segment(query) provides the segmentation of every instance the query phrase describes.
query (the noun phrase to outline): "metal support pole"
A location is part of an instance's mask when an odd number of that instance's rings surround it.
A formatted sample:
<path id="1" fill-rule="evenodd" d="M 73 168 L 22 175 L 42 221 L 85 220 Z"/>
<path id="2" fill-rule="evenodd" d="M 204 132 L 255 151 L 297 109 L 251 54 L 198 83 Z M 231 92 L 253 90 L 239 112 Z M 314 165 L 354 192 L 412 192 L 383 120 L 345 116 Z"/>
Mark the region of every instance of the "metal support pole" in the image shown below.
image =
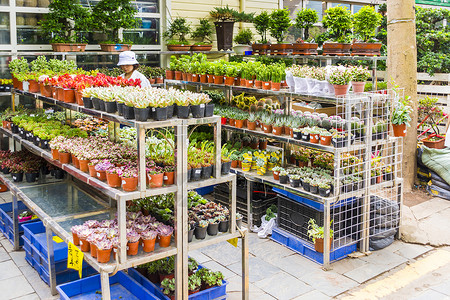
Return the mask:
<path id="1" fill-rule="evenodd" d="M 245 300 L 249 300 L 249 250 L 248 235 L 248 231 L 244 231 L 246 232 L 242 238 L 242 299 Z"/>
<path id="2" fill-rule="evenodd" d="M 248 218 L 247 216 L 248 224 L 248 228 L 250 229 L 253 224 L 253 220 L 252 203 L 252 199 L 253 183 L 251 180 L 247 179 L 247 206 Z"/>
<path id="3" fill-rule="evenodd" d="M 138 126 L 137 129 L 137 136 L 138 158 L 138 175 L 139 191 L 141 192 L 145 192 L 146 190 L 146 169 L 145 148 L 145 130 L 142 126 Z"/>
<path id="4" fill-rule="evenodd" d="M 213 174 L 215 178 L 220 178 L 221 174 L 221 167 L 220 169 L 221 163 L 221 123 L 220 121 L 215 124 L 214 130 L 214 134 L 215 150 L 216 159 L 215 160 L 215 170 L 214 174 Z"/>
<path id="5" fill-rule="evenodd" d="M 324 242 L 323 263 L 323 269 L 326 270 L 331 270 L 330 261 L 330 254 L 331 250 L 330 237 L 331 237 L 330 230 L 330 224 L 331 220 L 330 211 L 330 204 L 329 200 L 325 200 L 324 207 Z"/>
<path id="6" fill-rule="evenodd" d="M 231 233 L 235 233 L 236 231 L 236 208 L 237 210 L 236 203 L 236 188 L 237 176 L 234 176 L 231 181 L 231 184 L 229 192 L 230 192 L 231 198 L 231 206 L 230 204 L 231 212 Z"/>
<path id="7" fill-rule="evenodd" d="M 19 213 L 17 195 L 14 193 L 12 193 L 12 213 L 13 225 L 14 245 L 14 250 L 17 251 L 20 249 L 19 240 L 19 226 L 18 215 Z"/>
<path id="8" fill-rule="evenodd" d="M 45 225 L 46 229 L 46 235 L 47 243 L 48 255 L 49 273 L 50 287 L 52 295 L 56 295 L 58 293 L 56 289 L 56 280 L 55 261 L 54 257 L 53 238 L 53 233 L 50 227 Z"/>
<path id="9" fill-rule="evenodd" d="M 101 286 L 102 292 L 101 299 L 104 300 L 111 300 L 110 290 L 109 275 L 107 272 L 100 272 Z"/>
<path id="10" fill-rule="evenodd" d="M 119 232 L 119 242 L 118 253 L 117 257 L 119 261 L 119 263 L 125 263 L 125 262 L 127 258 L 127 249 L 126 228 L 126 202 L 124 201 L 118 201 L 117 213 Z"/>

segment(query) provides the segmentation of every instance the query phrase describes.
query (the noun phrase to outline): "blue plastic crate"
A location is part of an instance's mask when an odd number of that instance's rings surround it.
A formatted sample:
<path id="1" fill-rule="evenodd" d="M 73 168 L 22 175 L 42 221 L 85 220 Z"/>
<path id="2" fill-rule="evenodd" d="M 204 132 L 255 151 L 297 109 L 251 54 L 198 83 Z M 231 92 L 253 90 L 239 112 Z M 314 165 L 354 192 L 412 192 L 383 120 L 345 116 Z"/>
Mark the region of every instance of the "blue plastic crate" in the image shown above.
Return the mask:
<path id="1" fill-rule="evenodd" d="M 191 295 L 190 294 L 188 299 L 195 300 L 205 300 L 222 299 L 226 299 L 226 287 L 228 282 L 224 280 L 222 286 L 213 287 L 199 292 Z M 154 294 L 154 295 L 158 297 L 157 299 L 164 300 L 171 299 L 162 293 L 160 288 L 153 283 L 133 268 L 128 269 L 128 274 L 150 292 Z M 199 268 L 203 268 L 200 265 Z"/>
<path id="2" fill-rule="evenodd" d="M 142 300 L 157 300 L 158 298 L 129 276 L 120 270 L 117 274 L 109 278 L 110 283 L 111 299 Z M 100 275 L 93 276 L 57 286 L 57 289 L 60 295 L 60 299 L 66 300 L 71 299 L 75 299 L 79 300 L 83 299 L 90 300 L 96 299 L 100 300 L 102 298 L 101 291 L 101 284 Z"/>
<path id="3" fill-rule="evenodd" d="M 313 245 L 308 242 L 289 233 L 281 229 L 277 228 L 273 228 L 272 233 L 271 239 L 308 258 L 320 264 L 323 264 L 323 253 L 316 252 Z M 357 243 L 355 242 L 352 244 L 336 248 L 330 253 L 330 262 L 336 261 L 345 258 L 349 254 L 353 252 L 357 251 Z"/>
<path id="4" fill-rule="evenodd" d="M 12 208 L 12 202 L 1 204 L 0 205 L 0 217 L 4 224 L 4 226 L 3 233 L 7 232 L 8 227 L 9 228 L 13 229 L 13 220 L 9 213 L 11 213 L 13 209 Z M 23 232 L 23 225 L 39 221 L 39 219 L 33 219 L 35 220 L 30 220 L 22 222 L 19 223 L 19 232 Z M 25 204 L 22 201 L 18 201 L 18 207 L 19 213 L 26 210 L 29 210 Z M 1 225 L 0 228 L 1 230 Z"/>
<path id="5" fill-rule="evenodd" d="M 24 226 L 24 235 L 37 250 L 41 253 L 43 257 L 48 257 L 47 240 L 45 231 L 45 227 L 42 222 L 37 222 L 29 224 Z M 57 243 L 53 240 L 54 256 L 55 262 L 67 259 L 67 254 L 68 248 L 66 242 Z"/>
<path id="6" fill-rule="evenodd" d="M 216 185 L 210 185 L 212 186 L 208 186 L 196 189 L 196 191 L 199 195 L 203 196 L 204 195 L 209 194 L 214 192 L 214 186 Z"/>
<path id="7" fill-rule="evenodd" d="M 80 279 L 78 271 L 70 269 L 66 269 L 65 271 L 56 273 L 56 283 L 57 285 L 69 282 L 75 281 Z M 50 278 L 49 274 L 41 264 L 40 266 L 40 271 L 39 273 L 42 280 L 49 286 Z M 82 273 L 82 277 L 88 277 L 93 275 L 97 273 L 96 270 L 89 266 L 87 267 L 83 267 Z"/>

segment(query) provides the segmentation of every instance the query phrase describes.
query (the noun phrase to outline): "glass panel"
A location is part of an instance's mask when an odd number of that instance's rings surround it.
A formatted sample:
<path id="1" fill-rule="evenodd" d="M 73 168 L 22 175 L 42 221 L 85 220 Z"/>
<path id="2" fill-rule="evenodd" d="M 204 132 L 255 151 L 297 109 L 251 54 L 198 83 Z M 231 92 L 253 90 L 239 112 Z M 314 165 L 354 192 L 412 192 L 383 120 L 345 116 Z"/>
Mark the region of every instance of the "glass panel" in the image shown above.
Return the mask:
<path id="1" fill-rule="evenodd" d="M 136 6 L 137 11 L 141 13 L 159 13 L 159 0 L 140 0 L 138 1 L 134 1 Z"/>
<path id="2" fill-rule="evenodd" d="M 363 6 L 364 5 L 353 5 L 353 13 L 357 13 Z"/>
<path id="3" fill-rule="evenodd" d="M 26 7 L 34 7 L 47 8 L 49 5 L 50 1 L 48 0 L 16 0 L 16 6 L 19 7 L 25 6 Z"/>
<path id="4" fill-rule="evenodd" d="M 115 217 L 116 210 L 114 209 L 110 209 L 112 210 L 108 213 L 103 213 L 86 217 L 59 222 L 58 223 L 63 229 L 70 233 L 70 230 L 72 226 L 76 225 L 80 225 L 89 220 L 95 220 L 100 221 L 108 219 L 114 219 Z"/>
<path id="5" fill-rule="evenodd" d="M 0 44 L 10 44 L 10 22 L 9 13 L 3 12 L 1 13 L 0 14 Z"/>
<path id="6" fill-rule="evenodd" d="M 0 6 L 9 6 L 9 0 L 0 0 Z"/>
<path id="7" fill-rule="evenodd" d="M 133 44 L 142 45 L 160 45 L 160 20 L 156 18 L 140 18 L 142 23 L 140 28 L 135 29 L 131 30 L 124 30 L 123 35 L 123 39 L 128 40 L 132 40 Z"/>
<path id="8" fill-rule="evenodd" d="M 320 1 L 308 1 L 306 4 L 306 8 L 313 9 L 318 12 L 319 21 L 322 21 L 323 13 L 323 9 L 322 2 Z"/>
<path id="9" fill-rule="evenodd" d="M 82 68 L 86 70 L 92 70 L 98 68 L 112 68 L 117 67 L 118 59 L 118 55 L 77 55 L 77 65 Z M 136 57 L 138 61 L 141 65 L 152 66 L 160 66 L 160 54 L 137 54 Z"/>
<path id="10" fill-rule="evenodd" d="M 332 7 L 340 6 L 347 7 L 349 11 L 350 9 L 350 4 L 335 3 L 332 3 Z"/>
<path id="11" fill-rule="evenodd" d="M 48 40 L 44 39 L 40 33 L 39 34 L 39 29 L 38 22 L 43 18 L 43 14 L 23 13 L 17 13 L 16 21 L 17 27 L 17 44 L 47 44 Z"/>

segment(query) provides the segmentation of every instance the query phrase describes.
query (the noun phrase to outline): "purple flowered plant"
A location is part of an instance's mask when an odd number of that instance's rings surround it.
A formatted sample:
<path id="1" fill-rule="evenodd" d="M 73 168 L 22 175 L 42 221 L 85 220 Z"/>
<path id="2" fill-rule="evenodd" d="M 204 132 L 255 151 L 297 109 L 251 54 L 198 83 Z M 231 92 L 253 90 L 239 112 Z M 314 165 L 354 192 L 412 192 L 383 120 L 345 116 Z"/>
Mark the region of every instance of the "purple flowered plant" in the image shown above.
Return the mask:
<path id="1" fill-rule="evenodd" d="M 84 225 L 76 225 L 71 227 L 71 232 L 77 234 L 77 236 L 79 232 L 84 229 L 87 229 L 88 227 Z"/>
<path id="2" fill-rule="evenodd" d="M 147 224 L 135 223 L 135 224 L 134 228 L 136 232 L 140 234 L 147 229 L 148 225 L 147 227 Z"/>
<path id="3" fill-rule="evenodd" d="M 93 230 L 89 228 L 85 228 L 81 230 L 80 230 L 78 234 L 79 238 L 84 239 L 85 239 L 94 232 L 93 231 Z"/>
<path id="4" fill-rule="evenodd" d="M 147 230 L 141 233 L 141 235 L 142 239 L 145 240 L 152 240 L 156 238 L 158 234 L 158 232 L 156 231 L 151 230 Z"/>
<path id="5" fill-rule="evenodd" d="M 135 221 L 133 220 L 128 219 L 126 222 L 126 227 L 129 228 L 134 228 L 135 224 Z"/>
<path id="6" fill-rule="evenodd" d="M 133 230 L 127 232 L 127 239 L 129 243 L 133 243 L 138 242 L 140 238 L 140 234 Z"/>
<path id="7" fill-rule="evenodd" d="M 107 239 L 103 239 L 95 242 L 95 244 L 99 250 L 107 250 L 112 248 L 113 246 L 113 242 Z"/>
<path id="8" fill-rule="evenodd" d="M 88 226 L 86 227 L 90 228 L 95 228 L 100 227 L 100 223 L 96 220 L 89 220 L 87 221 L 82 225 Z"/>
<path id="9" fill-rule="evenodd" d="M 99 163 L 95 165 L 95 170 L 98 171 L 105 171 L 111 168 L 113 168 L 115 167 L 109 160 L 105 159 L 99 162 Z"/>
<path id="10" fill-rule="evenodd" d="M 172 235 L 173 231 L 173 227 L 169 225 L 166 225 L 162 224 L 160 225 L 159 225 L 157 230 L 159 235 L 162 236 L 168 236 Z"/>
<path id="11" fill-rule="evenodd" d="M 110 228 L 107 233 L 107 238 L 110 239 L 111 239 L 118 236 L 118 229 L 114 228 Z"/>
<path id="12" fill-rule="evenodd" d="M 142 214 L 142 212 L 138 211 L 140 212 L 127 212 L 127 219 L 134 220 L 138 219 Z"/>
<path id="13" fill-rule="evenodd" d="M 105 228 L 109 228 L 114 225 L 114 220 L 103 220 L 101 223 L 101 227 Z"/>

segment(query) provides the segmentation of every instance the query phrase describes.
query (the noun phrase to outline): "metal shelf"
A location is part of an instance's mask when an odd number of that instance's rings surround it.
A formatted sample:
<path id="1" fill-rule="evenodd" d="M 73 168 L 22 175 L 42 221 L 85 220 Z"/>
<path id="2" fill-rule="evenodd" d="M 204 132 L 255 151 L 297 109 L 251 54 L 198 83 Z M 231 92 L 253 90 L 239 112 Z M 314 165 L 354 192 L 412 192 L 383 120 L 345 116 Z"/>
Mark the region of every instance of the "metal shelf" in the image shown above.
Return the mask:
<path id="1" fill-rule="evenodd" d="M 387 60 L 387 56 L 360 56 L 356 55 L 344 56 L 322 55 L 241 55 L 244 57 L 257 57 L 266 56 L 270 57 L 289 58 L 297 59 L 302 58 L 310 59 L 325 60 L 331 59 L 340 60 L 357 60 L 372 61 L 376 61 L 381 60 L 379 61 Z"/>

